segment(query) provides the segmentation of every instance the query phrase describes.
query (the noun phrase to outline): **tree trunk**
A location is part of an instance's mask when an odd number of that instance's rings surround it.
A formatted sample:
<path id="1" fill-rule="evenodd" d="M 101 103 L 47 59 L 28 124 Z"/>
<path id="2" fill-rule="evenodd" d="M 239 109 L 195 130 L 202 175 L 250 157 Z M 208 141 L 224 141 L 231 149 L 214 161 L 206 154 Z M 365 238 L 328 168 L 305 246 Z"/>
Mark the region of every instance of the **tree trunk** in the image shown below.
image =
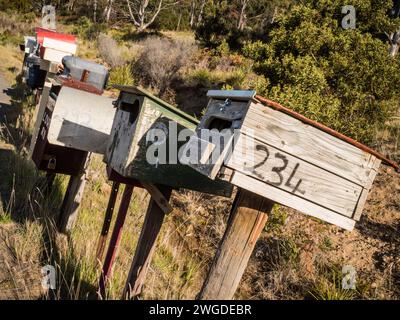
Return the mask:
<path id="1" fill-rule="evenodd" d="M 182 11 L 181 9 L 180 14 L 178 19 L 177 28 L 176 26 L 176 31 L 179 31 L 182 18 Z"/>
<path id="2" fill-rule="evenodd" d="M 392 34 L 391 35 L 389 39 L 390 41 L 390 46 L 389 53 L 391 57 L 395 57 L 398 54 L 400 42 L 400 30 Z"/>
<path id="3" fill-rule="evenodd" d="M 243 31 L 246 23 L 246 10 L 248 2 L 248 0 L 242 0 L 241 3 L 242 7 L 241 8 L 238 25 L 238 29 L 241 31 Z"/>
<path id="4" fill-rule="evenodd" d="M 110 18 L 112 10 L 112 8 L 114 0 L 108 0 L 107 6 L 105 8 L 103 14 L 103 19 L 107 22 L 105 23 L 109 23 Z"/>
<path id="5" fill-rule="evenodd" d="M 97 0 L 94 0 L 93 7 L 94 12 L 93 15 L 93 19 L 96 24 L 97 21 L 97 8 L 98 4 Z"/>
<path id="6" fill-rule="evenodd" d="M 202 0 L 202 2 L 200 8 L 200 9 L 197 20 L 197 25 L 199 25 L 202 21 L 203 14 L 205 5 L 207 0 Z"/>
<path id="7" fill-rule="evenodd" d="M 193 27 L 195 23 L 196 4 L 196 0 L 192 0 L 191 2 L 190 11 L 190 22 L 189 20 L 190 27 Z"/>

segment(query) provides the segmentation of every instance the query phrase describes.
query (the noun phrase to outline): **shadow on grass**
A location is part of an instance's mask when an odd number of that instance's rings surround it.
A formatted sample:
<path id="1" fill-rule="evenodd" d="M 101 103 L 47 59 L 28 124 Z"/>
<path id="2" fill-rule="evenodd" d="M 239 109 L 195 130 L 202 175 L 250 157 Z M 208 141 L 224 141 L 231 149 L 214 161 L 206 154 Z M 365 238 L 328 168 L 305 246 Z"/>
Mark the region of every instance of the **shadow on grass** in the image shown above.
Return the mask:
<path id="1" fill-rule="evenodd" d="M 380 241 L 385 242 L 386 249 L 384 251 L 376 252 L 372 255 L 375 261 L 375 267 L 382 272 L 389 268 L 391 271 L 391 280 L 392 284 L 395 288 L 396 292 L 400 293 L 400 240 L 399 236 L 400 232 L 400 222 L 397 222 L 393 225 L 384 224 L 373 221 L 364 216 L 362 216 L 358 229 L 360 233 L 367 237 L 380 240 Z"/>
<path id="2" fill-rule="evenodd" d="M 7 215 L 9 220 L 22 225 L 28 221 L 33 221 L 43 226 L 42 241 L 44 245 L 41 257 L 41 265 L 54 265 L 58 275 L 58 288 L 41 297 L 41 299 L 94 299 L 96 295 L 96 288 L 81 278 L 82 270 L 82 263 L 75 254 L 70 234 L 66 238 L 66 247 L 60 248 L 59 234 L 55 224 L 57 220 L 64 194 L 63 180 L 61 176 L 57 176 L 50 186 L 45 175 L 37 170 L 34 164 L 28 157 L 28 153 L 30 137 L 29 128 L 24 125 L 24 121 L 17 121 L 18 117 L 23 117 L 25 112 L 32 107 L 29 103 L 30 97 L 24 96 L 24 85 L 19 84 L 6 90 L 11 97 L 11 101 L 5 113 L 6 122 L 0 122 L 0 214 Z M 15 121 L 8 121 L 10 112 L 14 113 Z"/>

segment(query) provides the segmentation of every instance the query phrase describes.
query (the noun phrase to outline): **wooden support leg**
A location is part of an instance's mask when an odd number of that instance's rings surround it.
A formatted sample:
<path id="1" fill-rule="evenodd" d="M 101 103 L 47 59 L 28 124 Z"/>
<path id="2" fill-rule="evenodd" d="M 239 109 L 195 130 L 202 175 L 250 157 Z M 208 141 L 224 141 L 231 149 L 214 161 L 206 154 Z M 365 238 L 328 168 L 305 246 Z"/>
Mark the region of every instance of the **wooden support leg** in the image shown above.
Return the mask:
<path id="1" fill-rule="evenodd" d="M 107 237 L 111 223 L 117 196 L 118 194 L 120 183 L 118 182 L 113 182 L 111 193 L 110 195 L 108 204 L 102 229 L 98 242 L 96 254 L 96 259 L 97 261 L 101 261 L 102 259 Z"/>
<path id="2" fill-rule="evenodd" d="M 86 174 L 79 174 L 81 175 L 72 176 L 70 177 L 68 185 L 61 209 L 60 214 L 58 221 L 58 226 L 59 232 L 65 233 L 71 230 L 73 227 L 77 218 L 81 201 L 83 197 L 84 190 L 86 183 Z"/>
<path id="3" fill-rule="evenodd" d="M 81 170 L 82 173 L 70 177 L 65 196 L 64 195 L 63 203 L 61 207 L 59 218 L 57 223 L 59 232 L 66 233 L 72 229 L 78 216 L 80 203 L 83 197 L 85 187 L 86 183 L 86 170 L 89 164 L 91 155 L 89 152 Z"/>
<path id="4" fill-rule="evenodd" d="M 55 179 L 56 175 L 55 173 L 48 173 L 50 172 L 46 173 L 46 185 L 44 194 L 49 195 L 51 192 L 52 187 Z"/>
<path id="5" fill-rule="evenodd" d="M 258 238 L 265 226 L 269 215 L 275 203 L 243 189 L 239 189 L 238 193 L 235 199 L 225 233 L 218 249 L 210 270 L 198 298 L 202 300 L 227 300 L 232 299 L 247 265 L 252 252 Z"/>
<path id="6" fill-rule="evenodd" d="M 123 299 L 136 299 L 141 293 L 145 279 L 155 248 L 156 240 L 161 228 L 165 215 L 164 210 L 161 209 L 154 198 L 151 198 L 145 218 L 144 224 L 142 228 L 131 267 L 123 294 Z M 172 190 L 170 187 L 162 186 L 158 186 L 158 189 L 162 194 L 165 199 L 169 201 Z"/>
<path id="7" fill-rule="evenodd" d="M 131 185 L 126 185 L 122 198 L 115 224 L 108 248 L 99 283 L 99 293 L 103 299 L 106 295 L 106 282 L 110 277 L 113 265 L 119 245 L 122 233 L 122 229 L 125 221 L 134 187 Z"/>

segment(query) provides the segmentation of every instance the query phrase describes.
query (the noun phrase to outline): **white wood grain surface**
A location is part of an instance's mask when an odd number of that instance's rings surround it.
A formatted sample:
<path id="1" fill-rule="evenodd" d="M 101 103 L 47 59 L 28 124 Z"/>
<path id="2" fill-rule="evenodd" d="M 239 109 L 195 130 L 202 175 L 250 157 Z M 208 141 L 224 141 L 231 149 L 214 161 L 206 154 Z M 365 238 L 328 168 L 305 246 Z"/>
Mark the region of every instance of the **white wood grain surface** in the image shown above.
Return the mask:
<path id="1" fill-rule="evenodd" d="M 235 171 L 230 181 L 234 184 L 259 195 L 281 204 L 298 210 L 306 214 L 320 219 L 327 222 L 338 226 L 350 231 L 354 229 L 355 221 L 350 218 L 344 216 L 306 200 L 302 200 L 300 201 L 298 197 L 292 196 L 287 192 L 285 191 L 269 185 L 261 181 L 255 179 L 240 172 Z"/>
<path id="2" fill-rule="evenodd" d="M 252 103 L 247 114 L 241 129 L 243 133 L 248 129 L 253 130 L 255 138 L 259 139 L 286 152 L 350 180 L 363 186 L 370 186 L 373 180 L 370 175 L 372 170 L 371 155 L 352 145 L 314 127 L 303 123 L 299 120 L 284 113 L 265 106 L 260 103 Z"/>
<path id="3" fill-rule="evenodd" d="M 293 156 L 264 143 L 259 141 L 255 141 L 255 148 L 241 142 L 247 137 L 242 134 L 237 143 L 231 158 L 227 161 L 226 166 L 244 174 L 287 192 L 286 197 L 294 197 L 299 202 L 306 200 L 352 218 L 354 210 L 359 198 L 363 187 Z M 240 186 L 246 189 L 247 186 Z"/>

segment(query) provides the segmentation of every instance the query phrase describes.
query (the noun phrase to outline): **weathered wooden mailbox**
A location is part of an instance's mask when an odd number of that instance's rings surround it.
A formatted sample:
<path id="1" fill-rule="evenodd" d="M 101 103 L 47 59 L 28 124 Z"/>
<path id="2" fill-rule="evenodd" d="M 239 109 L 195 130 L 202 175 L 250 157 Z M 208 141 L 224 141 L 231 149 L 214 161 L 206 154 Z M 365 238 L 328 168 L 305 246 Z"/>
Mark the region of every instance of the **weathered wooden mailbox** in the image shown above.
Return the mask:
<path id="1" fill-rule="evenodd" d="M 146 188 L 151 195 L 150 201 L 124 292 L 123 297 L 137 297 L 140 293 L 155 247 L 156 240 L 161 228 L 165 214 L 172 210 L 168 204 L 172 189 L 184 188 L 217 195 L 230 196 L 233 188 L 229 183 L 217 179 L 213 181 L 189 167 L 178 162 L 178 151 L 193 133 L 198 121 L 185 113 L 154 96 L 142 89 L 124 86 L 118 86 L 120 93 L 119 97 L 115 104 L 117 109 L 107 150 L 104 159 L 108 166 L 109 179 L 126 184 L 124 193 L 103 267 L 103 272 L 99 284 L 100 295 L 104 297 L 106 293 L 105 288 L 106 282 L 110 275 L 120 238 L 133 186 L 140 186 Z M 105 240 L 115 201 L 118 184 L 114 183 L 98 248 L 98 257 L 101 258 Z"/>
<path id="2" fill-rule="evenodd" d="M 213 179 L 223 174 L 221 178 L 237 186 L 272 200 L 351 231 L 356 221 L 360 219 L 362 210 L 380 164 L 381 160 L 388 161 L 374 151 L 320 124 L 306 118 L 273 102 L 256 95 L 255 91 L 209 91 L 208 95 L 210 99 L 207 110 L 190 142 L 186 146 L 188 152 L 200 148 L 199 157 L 191 160 L 193 168 Z M 223 134 L 212 130 L 211 139 L 202 139 L 201 135 L 212 129 L 230 129 L 233 134 L 225 136 L 225 144 L 218 145 L 218 138 Z"/>
<path id="3" fill-rule="evenodd" d="M 399 166 L 376 152 L 361 144 L 274 102 L 259 96 L 253 91 L 209 91 L 209 103 L 205 114 L 197 128 L 196 133 L 185 146 L 184 155 L 189 154 L 188 161 L 192 167 L 211 179 L 219 177 L 239 187 L 225 233 L 198 298 L 203 299 L 232 299 L 257 240 L 264 227 L 274 203 L 280 203 L 351 231 L 360 216 L 381 161 L 391 165 L 398 170 Z"/>
<path id="4" fill-rule="evenodd" d="M 174 188 L 183 188 L 217 195 L 230 196 L 232 189 L 229 183 L 217 179 L 213 181 L 189 167 L 180 163 L 178 159 L 178 151 L 186 142 L 185 138 L 179 139 L 184 129 L 191 136 L 194 132 L 198 121 L 187 114 L 145 91 L 145 90 L 133 87 L 117 86 L 121 92 L 116 104 L 117 110 L 112 128 L 110 142 L 105 155 L 105 162 L 114 170 L 122 176 L 150 183 L 168 185 Z M 156 147 L 154 153 L 150 154 L 155 161 L 149 161 L 149 153 L 152 145 Z M 163 140 L 152 139 L 153 135 L 158 133 Z"/>

